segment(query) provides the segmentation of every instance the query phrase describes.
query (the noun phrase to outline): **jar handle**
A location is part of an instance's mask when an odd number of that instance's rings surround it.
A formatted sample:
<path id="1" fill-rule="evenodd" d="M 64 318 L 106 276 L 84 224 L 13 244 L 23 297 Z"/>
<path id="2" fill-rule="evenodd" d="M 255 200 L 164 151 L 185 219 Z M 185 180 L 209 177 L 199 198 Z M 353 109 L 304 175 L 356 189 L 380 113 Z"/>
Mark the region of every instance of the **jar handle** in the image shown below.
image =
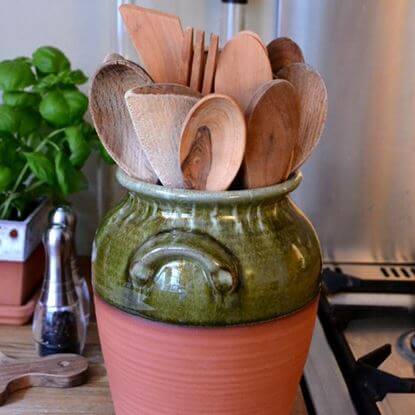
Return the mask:
<path id="1" fill-rule="evenodd" d="M 220 243 L 208 235 L 203 233 L 180 231 L 182 230 L 170 230 L 156 235 L 148 240 L 135 251 L 131 260 L 129 268 L 129 272 L 132 283 L 137 288 L 142 288 L 151 285 L 154 279 L 161 267 L 172 260 L 183 259 L 188 259 L 197 263 L 203 270 L 208 280 L 216 292 L 223 294 L 229 294 L 235 291 L 239 285 L 239 267 L 237 259 Z"/>

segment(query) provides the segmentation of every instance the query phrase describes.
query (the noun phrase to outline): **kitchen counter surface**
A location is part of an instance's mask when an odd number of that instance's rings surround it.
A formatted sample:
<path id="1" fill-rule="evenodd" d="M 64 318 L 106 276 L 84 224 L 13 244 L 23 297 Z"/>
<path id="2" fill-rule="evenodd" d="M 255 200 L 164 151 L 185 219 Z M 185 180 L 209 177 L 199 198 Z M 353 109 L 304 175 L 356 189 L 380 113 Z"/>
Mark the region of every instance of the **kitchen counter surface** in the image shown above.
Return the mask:
<path id="1" fill-rule="evenodd" d="M 74 388 L 60 389 L 38 387 L 18 391 L 10 395 L 4 406 L 0 407 L 0 415 L 34 415 L 43 414 L 72 415 L 76 414 L 85 415 L 115 415 L 109 390 L 107 378 L 100 347 L 96 324 L 91 322 L 84 355 L 89 359 L 89 379 L 86 384 Z M 17 327 L 0 325 L 0 350 L 10 357 L 23 359 L 37 357 L 32 339 L 31 325 Z M 306 415 L 307 413 L 301 393 L 299 392 L 292 415 Z"/>

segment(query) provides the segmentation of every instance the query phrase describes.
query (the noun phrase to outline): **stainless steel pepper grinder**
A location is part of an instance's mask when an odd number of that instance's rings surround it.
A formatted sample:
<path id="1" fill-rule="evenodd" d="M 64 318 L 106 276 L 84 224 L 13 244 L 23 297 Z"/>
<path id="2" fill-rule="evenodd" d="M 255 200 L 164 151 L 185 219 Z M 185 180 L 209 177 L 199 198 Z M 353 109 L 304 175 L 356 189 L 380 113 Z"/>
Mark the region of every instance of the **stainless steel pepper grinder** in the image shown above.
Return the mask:
<path id="1" fill-rule="evenodd" d="M 81 354 L 85 343 L 86 325 L 79 298 L 76 291 L 71 269 L 71 248 L 72 242 L 70 232 L 62 225 L 51 224 L 45 233 L 43 240 L 46 256 L 46 263 L 44 280 L 40 297 L 36 306 L 33 323 L 33 333 L 38 353 L 41 356 L 58 353 L 74 353 Z"/>
<path id="2" fill-rule="evenodd" d="M 71 248 L 71 266 L 72 274 L 75 284 L 78 296 L 81 300 L 82 311 L 83 311 L 87 325 L 89 324 L 90 316 L 90 305 L 91 301 L 88 286 L 85 278 L 81 275 L 80 270 L 78 265 L 75 241 L 76 224 L 77 220 L 74 212 L 69 206 L 60 206 L 50 213 L 49 223 L 60 225 L 67 228 L 67 229 L 71 234 L 72 243 Z"/>

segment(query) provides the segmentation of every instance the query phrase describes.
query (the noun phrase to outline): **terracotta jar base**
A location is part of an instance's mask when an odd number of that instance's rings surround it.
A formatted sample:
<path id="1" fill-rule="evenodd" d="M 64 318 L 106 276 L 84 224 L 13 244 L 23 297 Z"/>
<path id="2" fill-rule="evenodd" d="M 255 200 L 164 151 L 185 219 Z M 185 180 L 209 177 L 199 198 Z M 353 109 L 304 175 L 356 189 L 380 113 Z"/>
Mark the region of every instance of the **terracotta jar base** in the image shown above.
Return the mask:
<path id="1" fill-rule="evenodd" d="M 242 326 L 210 328 L 186 327 L 154 322 L 128 314 L 111 306 L 95 295 L 96 312 L 101 343 L 108 373 L 111 392 L 117 415 L 201 415 L 205 414 L 248 415 L 290 415 L 307 356 L 316 317 L 318 299 L 290 316 L 264 323 Z"/>

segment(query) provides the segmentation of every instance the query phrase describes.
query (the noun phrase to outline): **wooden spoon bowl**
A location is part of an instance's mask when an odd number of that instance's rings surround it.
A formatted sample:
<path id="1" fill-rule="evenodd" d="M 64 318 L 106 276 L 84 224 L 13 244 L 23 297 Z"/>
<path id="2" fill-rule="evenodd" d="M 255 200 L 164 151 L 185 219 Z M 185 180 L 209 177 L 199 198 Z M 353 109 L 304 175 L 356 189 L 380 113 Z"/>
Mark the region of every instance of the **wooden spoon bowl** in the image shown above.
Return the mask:
<path id="1" fill-rule="evenodd" d="M 184 179 L 184 184 L 186 188 L 199 190 L 218 191 L 226 190 L 232 182 L 240 168 L 245 149 L 246 139 L 246 129 L 244 116 L 240 108 L 234 100 L 227 96 L 218 94 L 210 94 L 199 101 L 191 110 L 186 117 L 181 135 L 180 148 L 180 164 Z"/>
<path id="2" fill-rule="evenodd" d="M 136 136 L 124 99 L 124 95 L 127 90 L 140 85 L 148 85 L 152 83 L 152 79 L 139 65 L 127 60 L 116 54 L 110 54 L 106 59 L 104 63 L 93 76 L 90 94 L 90 111 L 97 132 L 104 147 L 121 168 L 131 177 L 150 183 L 157 183 L 158 179 L 147 159 Z"/>
<path id="3" fill-rule="evenodd" d="M 175 188 L 183 188 L 183 179 L 180 169 L 178 154 L 180 139 L 180 134 L 185 117 L 201 95 L 188 87 L 177 84 L 155 84 L 146 85 L 132 89 L 125 94 L 125 98 L 134 128 L 141 146 L 163 185 Z"/>

